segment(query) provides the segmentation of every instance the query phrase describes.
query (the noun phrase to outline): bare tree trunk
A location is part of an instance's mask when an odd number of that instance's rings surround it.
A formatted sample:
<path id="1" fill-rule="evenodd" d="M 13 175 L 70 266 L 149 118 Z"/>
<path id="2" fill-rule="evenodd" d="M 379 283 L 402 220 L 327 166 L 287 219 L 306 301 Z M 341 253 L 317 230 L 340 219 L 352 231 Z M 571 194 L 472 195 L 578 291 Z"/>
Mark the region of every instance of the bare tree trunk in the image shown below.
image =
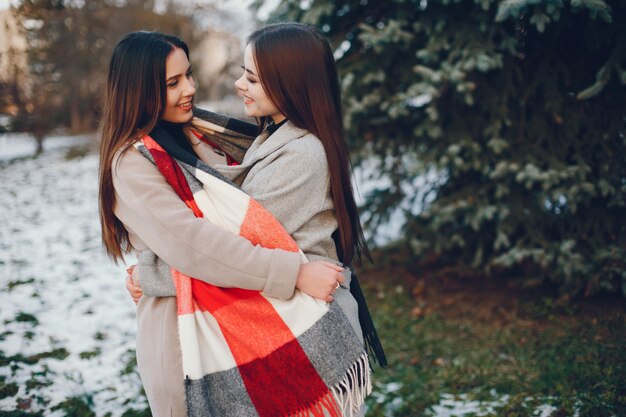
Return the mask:
<path id="1" fill-rule="evenodd" d="M 44 134 L 42 133 L 35 133 L 35 138 L 37 146 L 36 149 L 35 156 L 40 156 L 43 152 L 43 142 L 45 138 Z"/>
<path id="2" fill-rule="evenodd" d="M 88 112 L 84 114 L 83 115 L 81 119 L 81 132 L 85 132 L 92 131 L 94 127 L 94 119 L 91 113 L 89 112 Z"/>
<path id="3" fill-rule="evenodd" d="M 81 122 L 81 118 L 79 101 L 76 95 L 73 95 L 71 99 L 70 106 L 70 128 L 71 132 L 75 134 L 80 132 L 82 123 Z"/>

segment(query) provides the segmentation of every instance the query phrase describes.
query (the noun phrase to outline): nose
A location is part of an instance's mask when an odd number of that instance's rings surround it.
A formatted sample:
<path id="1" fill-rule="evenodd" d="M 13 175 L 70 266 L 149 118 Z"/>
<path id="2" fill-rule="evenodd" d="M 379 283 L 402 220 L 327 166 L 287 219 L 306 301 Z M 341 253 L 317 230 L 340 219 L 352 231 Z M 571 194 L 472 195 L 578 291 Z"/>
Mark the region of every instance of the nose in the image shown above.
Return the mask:
<path id="1" fill-rule="evenodd" d="M 246 75 L 242 75 L 240 78 L 235 81 L 235 86 L 237 90 L 245 91 L 245 83 L 244 76 Z"/>
<path id="2" fill-rule="evenodd" d="M 186 80 L 185 78 L 186 82 L 184 93 L 185 96 L 192 96 L 194 95 L 196 91 L 195 84 L 195 80 L 191 77 L 187 79 Z"/>

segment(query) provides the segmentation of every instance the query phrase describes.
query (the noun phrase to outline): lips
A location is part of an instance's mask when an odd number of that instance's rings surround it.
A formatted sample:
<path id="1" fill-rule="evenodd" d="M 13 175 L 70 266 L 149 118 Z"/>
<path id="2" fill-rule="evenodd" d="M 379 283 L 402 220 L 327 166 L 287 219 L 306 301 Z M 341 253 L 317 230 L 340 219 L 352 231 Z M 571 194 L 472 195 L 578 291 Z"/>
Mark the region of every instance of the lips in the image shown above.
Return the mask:
<path id="1" fill-rule="evenodd" d="M 177 105 L 177 107 L 184 111 L 188 111 L 191 110 L 192 106 L 192 101 L 187 101 L 189 102 L 182 103 Z"/>

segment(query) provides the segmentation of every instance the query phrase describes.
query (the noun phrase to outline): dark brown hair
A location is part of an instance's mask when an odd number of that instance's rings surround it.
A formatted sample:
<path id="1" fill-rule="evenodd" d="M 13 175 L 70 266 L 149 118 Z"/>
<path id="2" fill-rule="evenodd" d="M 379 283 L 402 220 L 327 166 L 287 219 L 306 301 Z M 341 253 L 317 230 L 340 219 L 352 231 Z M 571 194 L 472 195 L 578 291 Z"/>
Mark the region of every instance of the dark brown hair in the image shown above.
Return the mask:
<path id="1" fill-rule="evenodd" d="M 115 196 L 112 179 L 112 165 L 116 153 L 126 151 L 137 138 L 153 129 L 164 111 L 166 100 L 166 59 L 175 48 L 181 48 L 189 58 L 189 51 L 187 45 L 177 37 L 156 32 L 139 31 L 127 34 L 120 40 L 113 52 L 109 66 L 101 125 L 99 181 L 99 211 L 103 241 L 107 254 L 117 263 L 130 248 L 127 231 L 114 214 Z"/>
<path id="2" fill-rule="evenodd" d="M 339 238 L 337 244 L 339 259 L 346 264 L 351 264 L 354 259 L 360 263 L 363 254 L 370 258 L 358 214 L 351 183 L 351 169 L 348 151 L 344 138 L 341 110 L 340 91 L 336 66 L 330 44 L 317 27 L 296 23 L 279 23 L 270 25 L 256 31 L 249 36 L 248 43 L 252 48 L 254 59 L 264 91 L 274 106 L 296 126 L 309 131 L 319 138 L 323 145 L 325 151 L 330 173 L 331 194 L 338 223 Z M 268 122 L 268 118 L 260 118 L 261 128 Z"/>

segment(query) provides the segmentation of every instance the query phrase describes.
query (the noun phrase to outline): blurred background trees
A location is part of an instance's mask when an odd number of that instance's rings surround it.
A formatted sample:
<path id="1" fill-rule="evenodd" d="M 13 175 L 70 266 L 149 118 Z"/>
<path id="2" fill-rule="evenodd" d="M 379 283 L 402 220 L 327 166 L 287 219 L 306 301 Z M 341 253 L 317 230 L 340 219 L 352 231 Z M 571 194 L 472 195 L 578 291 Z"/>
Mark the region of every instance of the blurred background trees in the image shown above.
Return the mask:
<path id="1" fill-rule="evenodd" d="M 477 273 L 487 277 L 517 276 L 525 286 L 545 286 L 556 295 L 574 296 L 608 292 L 626 294 L 626 159 L 625 125 L 626 117 L 626 6 L 622 1 L 582 0 L 537 2 L 533 0 L 404 0 L 382 1 L 360 0 L 293 0 L 280 2 L 270 20 L 295 20 L 320 26 L 333 42 L 342 80 L 345 124 L 353 149 L 358 150 L 358 160 L 381 186 L 365 195 L 365 215 L 371 236 L 391 219 L 401 218 L 402 238 L 386 248 L 418 271 L 428 268 L 453 267 L 461 274 Z"/>
<path id="2" fill-rule="evenodd" d="M 104 89 L 107 67 L 113 48 L 122 35 L 133 30 L 157 30 L 176 35 L 185 40 L 196 54 L 192 56 L 192 63 L 210 59 L 211 51 L 216 51 L 220 56 L 213 56 L 209 76 L 224 73 L 224 67 L 230 68 L 238 60 L 240 47 L 237 37 L 208 26 L 204 19 L 209 13 L 214 18 L 226 18 L 226 13 L 207 1 L 201 7 L 197 2 L 174 1 L 156 2 L 152 0 L 91 0 L 87 2 L 66 0 L 24 0 L 5 13 L 7 21 L 12 22 L 11 31 L 5 29 L 6 37 L 24 40 L 18 46 L 7 50 L 4 62 L 19 62 L 20 66 L 7 64 L 11 71 L 5 71 L 2 84 L 3 90 L 7 92 L 0 112 L 11 115 L 10 130 L 32 133 L 40 147 L 44 138 L 53 128 L 64 127 L 71 133 L 88 132 L 98 128 L 101 94 Z M 213 90 L 221 91 L 219 83 L 200 83 L 198 98 L 202 100 L 214 95 Z M 236 52 L 224 55 L 224 44 Z M 232 80 L 221 78 L 221 82 L 232 84 Z"/>
<path id="3" fill-rule="evenodd" d="M 463 275 L 486 277 L 518 277 L 525 287 L 544 287 L 556 295 L 573 296 L 610 293 L 626 295 L 626 228 L 625 223 L 626 159 L 626 5 L 620 1 L 576 0 L 538 2 L 534 0 L 396 0 L 384 1 L 362 0 L 257 0 L 252 8 L 272 9 L 270 20 L 295 20 L 320 26 L 334 44 L 343 90 L 345 124 L 357 164 L 375 187 L 364 194 L 363 214 L 369 234 L 374 242 L 391 223 L 400 224 L 400 239 L 385 243 L 384 252 L 420 273 L 445 267 Z M 5 41 L 0 42 L 0 127 L 32 133 L 40 144 L 51 130 L 62 126 L 71 132 L 93 131 L 97 127 L 107 64 L 114 45 L 123 33 L 138 29 L 159 30 L 180 36 L 189 43 L 199 85 L 198 100 L 217 100 L 231 92 L 241 58 L 242 16 L 225 11 L 216 2 L 174 0 L 27 0 L 2 13 L 0 22 Z"/>

